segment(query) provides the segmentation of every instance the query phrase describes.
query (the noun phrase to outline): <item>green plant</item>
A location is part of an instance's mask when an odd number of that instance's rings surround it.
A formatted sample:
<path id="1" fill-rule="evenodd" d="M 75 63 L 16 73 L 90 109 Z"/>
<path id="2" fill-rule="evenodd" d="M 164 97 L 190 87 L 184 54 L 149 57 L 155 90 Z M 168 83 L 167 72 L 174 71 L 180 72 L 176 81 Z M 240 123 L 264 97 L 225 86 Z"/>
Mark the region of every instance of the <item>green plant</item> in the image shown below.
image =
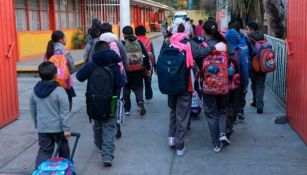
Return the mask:
<path id="1" fill-rule="evenodd" d="M 85 43 L 86 43 L 86 39 L 85 34 L 83 31 L 79 30 L 78 30 L 74 32 L 72 38 L 73 49 L 79 49 L 83 48 Z"/>

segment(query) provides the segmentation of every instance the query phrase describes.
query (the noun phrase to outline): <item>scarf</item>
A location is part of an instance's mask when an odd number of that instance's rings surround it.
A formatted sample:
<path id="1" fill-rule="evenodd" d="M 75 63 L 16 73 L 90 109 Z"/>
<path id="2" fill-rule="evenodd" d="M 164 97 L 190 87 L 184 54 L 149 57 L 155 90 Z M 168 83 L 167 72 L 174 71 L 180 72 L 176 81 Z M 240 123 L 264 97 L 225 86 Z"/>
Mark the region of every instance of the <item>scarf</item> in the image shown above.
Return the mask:
<path id="1" fill-rule="evenodd" d="M 181 51 L 185 50 L 186 52 L 186 64 L 187 68 L 189 68 L 193 67 L 194 63 L 192 52 L 191 46 L 189 42 L 185 44 L 181 43 L 181 41 L 190 37 L 185 33 L 174 33 L 170 39 L 171 45 L 175 48 L 179 49 Z"/>

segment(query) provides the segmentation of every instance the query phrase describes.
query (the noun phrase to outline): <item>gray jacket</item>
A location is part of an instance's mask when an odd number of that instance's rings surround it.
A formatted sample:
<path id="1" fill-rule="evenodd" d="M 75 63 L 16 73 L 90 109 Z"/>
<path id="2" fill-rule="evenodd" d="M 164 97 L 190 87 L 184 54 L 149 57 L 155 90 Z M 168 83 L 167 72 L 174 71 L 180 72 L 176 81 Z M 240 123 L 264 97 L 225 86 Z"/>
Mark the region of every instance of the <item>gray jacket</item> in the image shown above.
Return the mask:
<path id="1" fill-rule="evenodd" d="M 30 98 L 30 107 L 31 115 L 35 125 L 35 128 L 37 128 L 39 133 L 57 133 L 70 130 L 70 126 L 69 121 L 70 116 L 69 103 L 67 95 L 64 89 L 62 88 L 56 83 L 52 81 L 41 81 L 36 84 L 34 91 Z"/>

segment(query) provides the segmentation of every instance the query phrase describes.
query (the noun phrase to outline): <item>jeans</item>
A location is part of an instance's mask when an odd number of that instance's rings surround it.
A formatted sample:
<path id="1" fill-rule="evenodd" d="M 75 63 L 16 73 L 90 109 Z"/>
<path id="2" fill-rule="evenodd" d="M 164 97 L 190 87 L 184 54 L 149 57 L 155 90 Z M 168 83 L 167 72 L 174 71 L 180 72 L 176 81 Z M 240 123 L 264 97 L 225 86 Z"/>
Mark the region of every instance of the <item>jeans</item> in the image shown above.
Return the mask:
<path id="1" fill-rule="evenodd" d="M 114 158 L 115 142 L 116 122 L 116 118 L 114 117 L 112 117 L 108 119 L 103 121 L 94 120 L 93 128 L 94 134 L 94 142 L 97 148 L 102 149 L 102 157 L 104 161 L 107 160 L 107 161 L 115 159 Z"/>
<path id="2" fill-rule="evenodd" d="M 38 133 L 39 140 L 38 138 L 39 146 L 39 150 L 36 159 L 36 166 L 35 164 L 36 170 L 40 164 L 45 161 L 51 158 L 52 158 L 53 153 L 55 148 L 55 143 L 59 144 L 61 139 L 62 139 L 62 142 L 59 148 L 59 155 L 57 156 L 67 159 L 71 158 L 70 157 L 70 151 L 68 143 L 68 140 L 64 137 L 64 133 L 62 132 L 60 133 Z"/>
<path id="3" fill-rule="evenodd" d="M 177 150 L 182 150 L 184 147 L 184 137 L 187 131 L 189 123 L 190 115 L 191 104 L 192 98 L 192 94 L 188 92 L 182 94 L 173 96 L 169 95 L 168 98 L 168 104 L 171 110 L 170 113 L 169 133 L 169 137 L 175 137 L 175 141 Z"/>
<path id="4" fill-rule="evenodd" d="M 226 134 L 226 129 L 227 109 L 227 95 L 210 95 L 206 94 L 203 96 L 204 100 L 204 109 L 207 119 L 209 128 L 211 135 L 213 146 L 219 146 L 220 144 L 219 137 L 220 139 L 220 134 Z"/>

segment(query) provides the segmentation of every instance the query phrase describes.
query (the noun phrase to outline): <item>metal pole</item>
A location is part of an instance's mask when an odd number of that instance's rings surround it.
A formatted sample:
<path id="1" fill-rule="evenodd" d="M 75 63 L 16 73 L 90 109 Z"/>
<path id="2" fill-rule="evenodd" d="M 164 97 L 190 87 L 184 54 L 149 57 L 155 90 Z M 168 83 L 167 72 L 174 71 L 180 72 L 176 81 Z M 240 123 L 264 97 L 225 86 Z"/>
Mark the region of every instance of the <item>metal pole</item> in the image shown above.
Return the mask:
<path id="1" fill-rule="evenodd" d="M 123 27 L 128 26 L 126 25 L 131 25 L 130 16 L 130 0 L 120 0 L 120 28 L 122 32 Z"/>

